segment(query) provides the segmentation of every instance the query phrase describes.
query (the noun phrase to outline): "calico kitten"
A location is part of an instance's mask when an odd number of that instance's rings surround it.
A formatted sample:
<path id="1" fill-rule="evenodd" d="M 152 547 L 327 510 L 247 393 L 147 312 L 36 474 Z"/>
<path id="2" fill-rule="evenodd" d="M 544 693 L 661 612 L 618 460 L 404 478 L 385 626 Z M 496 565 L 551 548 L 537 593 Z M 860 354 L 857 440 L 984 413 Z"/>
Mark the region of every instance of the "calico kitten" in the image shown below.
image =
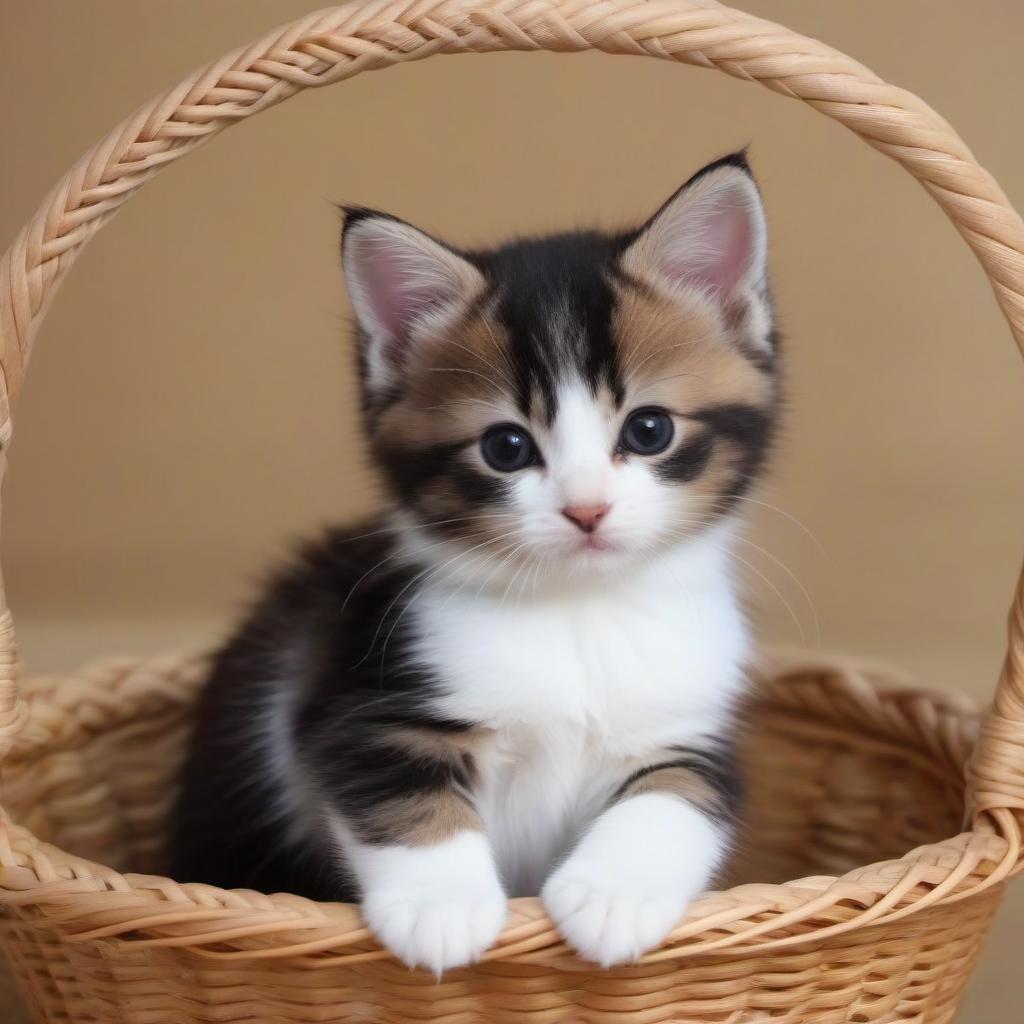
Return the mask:
<path id="1" fill-rule="evenodd" d="M 730 558 L 743 495 L 759 472 L 775 419 L 777 376 L 762 203 L 745 158 L 735 154 L 703 168 L 638 229 L 616 234 L 578 233 L 518 241 L 487 253 L 459 251 L 384 213 L 348 209 L 341 243 L 344 271 L 356 318 L 365 430 L 392 500 L 380 522 L 331 532 L 276 579 L 237 634 L 217 656 L 203 696 L 175 820 L 175 877 L 330 900 L 360 900 L 368 926 L 403 961 L 439 972 L 477 959 L 503 928 L 507 896 L 539 893 L 568 942 L 583 956 L 606 965 L 631 960 L 660 943 L 715 875 L 729 844 L 739 789 L 729 743 L 749 645 Z"/>

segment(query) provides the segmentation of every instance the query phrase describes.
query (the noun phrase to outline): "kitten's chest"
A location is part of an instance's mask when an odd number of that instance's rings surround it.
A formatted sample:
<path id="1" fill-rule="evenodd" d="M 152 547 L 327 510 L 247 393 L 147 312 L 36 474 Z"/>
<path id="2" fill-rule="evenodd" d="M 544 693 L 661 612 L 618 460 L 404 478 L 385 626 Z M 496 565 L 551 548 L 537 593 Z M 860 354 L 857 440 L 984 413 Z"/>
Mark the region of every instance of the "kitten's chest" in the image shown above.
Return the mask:
<path id="1" fill-rule="evenodd" d="M 740 685 L 739 667 L 746 650 L 745 629 L 731 589 L 725 581 L 691 591 L 668 588 L 609 588 L 608 594 L 520 605 L 457 595 L 440 601 L 424 594 L 414 607 L 417 657 L 428 664 L 439 684 L 437 702 L 447 715 L 480 724 L 511 738 L 575 737 L 583 761 L 595 750 L 604 758 L 629 759 L 663 743 L 683 741 L 687 734 L 713 732 Z"/>
<path id="2" fill-rule="evenodd" d="M 730 588 L 718 585 L 681 593 L 677 590 L 613 590 L 601 598 L 514 606 L 458 597 L 419 603 L 415 610 L 418 657 L 428 663 L 438 684 L 436 703 L 444 715 L 484 726 L 487 734 L 478 750 L 474 799 L 502 872 L 512 893 L 535 893 L 555 862 L 566 852 L 630 774 L 659 755 L 659 749 L 720 733 L 741 682 L 739 667 L 745 652 L 745 630 Z"/>

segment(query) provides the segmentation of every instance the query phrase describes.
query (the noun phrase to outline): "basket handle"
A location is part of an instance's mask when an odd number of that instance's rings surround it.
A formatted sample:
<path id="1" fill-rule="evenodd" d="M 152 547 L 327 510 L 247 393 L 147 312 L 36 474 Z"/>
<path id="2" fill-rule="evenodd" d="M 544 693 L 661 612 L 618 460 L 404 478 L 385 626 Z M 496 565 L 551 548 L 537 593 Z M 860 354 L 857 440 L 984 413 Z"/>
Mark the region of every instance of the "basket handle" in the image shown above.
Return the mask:
<path id="1" fill-rule="evenodd" d="M 35 334 L 64 275 L 91 236 L 156 173 L 228 127 L 307 88 L 333 83 L 365 71 L 445 53 L 527 50 L 574 51 L 596 49 L 615 54 L 644 55 L 718 69 L 800 100 L 845 126 L 904 167 L 932 195 L 979 258 L 1018 345 L 1024 353 L 1024 224 L 990 174 L 983 170 L 951 127 L 915 95 L 885 83 L 865 67 L 823 44 L 711 0 L 603 0 L 587 3 L 567 0 L 372 0 L 317 11 L 203 68 L 139 110 L 88 152 L 58 184 L 0 261 L 0 459 L 5 458 L 11 423 L 8 400 L 19 392 Z M 1024 574 L 1011 611 L 1008 654 L 972 766 L 968 794 L 976 819 L 983 815 L 1002 832 L 1012 828 L 1018 850 L 1024 815 Z M 9 613 L 0 590 L 0 756 L 25 720 L 15 681 L 16 654 Z"/>

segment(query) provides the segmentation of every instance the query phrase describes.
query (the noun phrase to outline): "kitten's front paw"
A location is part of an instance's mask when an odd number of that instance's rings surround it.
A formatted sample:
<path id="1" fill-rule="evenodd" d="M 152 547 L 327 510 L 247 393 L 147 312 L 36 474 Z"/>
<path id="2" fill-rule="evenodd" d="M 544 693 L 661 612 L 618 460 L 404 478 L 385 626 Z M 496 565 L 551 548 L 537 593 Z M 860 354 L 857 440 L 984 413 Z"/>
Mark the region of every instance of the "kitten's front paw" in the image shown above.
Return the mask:
<path id="1" fill-rule="evenodd" d="M 636 960 L 645 952 L 659 945 L 682 917 L 689 902 L 696 895 L 665 879 L 625 876 L 600 865 L 581 863 L 571 858 L 551 876 L 542 891 L 542 900 L 565 940 L 584 958 L 606 967 Z"/>
<path id="2" fill-rule="evenodd" d="M 368 893 L 362 906 L 367 924 L 383 944 L 410 967 L 423 966 L 439 977 L 444 971 L 472 963 L 491 946 L 500 933 L 507 915 L 506 897 L 496 884 L 488 891 L 468 891 L 462 887 L 441 887 L 430 889 L 415 886 Z"/>
<path id="3" fill-rule="evenodd" d="M 542 890 L 542 899 L 563 936 L 581 956 L 605 966 L 635 960 L 648 950 L 659 945 L 680 920 L 690 902 L 708 887 L 726 846 L 720 827 L 695 809 L 670 796 L 651 792 L 618 803 L 598 818 L 563 865 L 554 872 Z"/>
<path id="4" fill-rule="evenodd" d="M 402 849 L 391 871 L 381 872 L 365 890 L 361 907 L 365 921 L 381 942 L 410 967 L 424 966 L 439 977 L 444 971 L 472 963 L 495 942 L 507 918 L 507 902 L 488 850 L 481 853 L 459 839 L 421 850 Z"/>

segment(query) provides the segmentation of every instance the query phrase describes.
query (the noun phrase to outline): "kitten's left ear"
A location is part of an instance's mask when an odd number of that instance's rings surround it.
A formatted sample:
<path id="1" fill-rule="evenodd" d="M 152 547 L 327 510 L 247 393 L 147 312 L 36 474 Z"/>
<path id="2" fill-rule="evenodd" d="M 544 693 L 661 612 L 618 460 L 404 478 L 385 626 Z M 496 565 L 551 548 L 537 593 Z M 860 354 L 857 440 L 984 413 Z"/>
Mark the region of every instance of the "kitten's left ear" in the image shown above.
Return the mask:
<path id="1" fill-rule="evenodd" d="M 642 227 L 622 258 L 623 269 L 648 280 L 652 277 L 675 292 L 698 291 L 721 307 L 730 326 L 744 325 L 749 339 L 764 347 L 770 344 L 771 316 L 767 285 L 767 230 L 762 201 L 745 156 L 741 152 L 714 162 L 697 173 Z"/>

